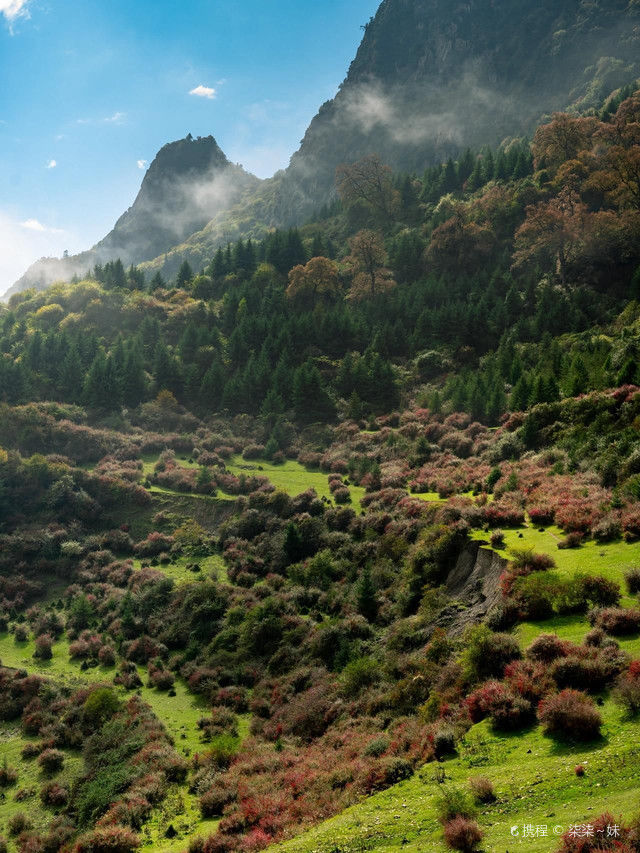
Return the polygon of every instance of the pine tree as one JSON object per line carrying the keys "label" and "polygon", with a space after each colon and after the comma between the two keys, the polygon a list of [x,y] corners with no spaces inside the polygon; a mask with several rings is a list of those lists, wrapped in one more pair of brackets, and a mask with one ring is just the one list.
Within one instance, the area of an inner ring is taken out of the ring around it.
{"label": "pine tree", "polygon": [[126,406],[133,408],[140,404],[144,399],[146,395],[146,386],[147,384],[142,355],[140,349],[135,345],[130,347],[125,359],[124,368],[121,381],[122,399]]}
{"label": "pine tree", "polygon": [[357,606],[359,613],[363,616],[370,622],[374,621],[377,615],[378,609],[378,605],[375,588],[371,576],[370,568],[366,566],[363,571],[360,581],[357,588]]}
{"label": "pine tree", "polygon": [[517,412],[524,411],[528,408],[531,391],[529,383],[525,374],[522,374],[513,388],[509,404],[511,411]]}
{"label": "pine tree", "polygon": [[304,556],[304,545],[302,537],[295,523],[291,520],[286,528],[284,543],[284,552],[289,562],[294,563],[299,562]]}
{"label": "pine tree", "polygon": [[297,418],[301,421],[309,423],[316,421],[331,421],[335,416],[335,407],[324,386],[319,372],[313,364],[306,362],[295,371],[293,382],[293,403]]}
{"label": "pine tree", "polygon": [[192,269],[188,261],[185,259],[182,263],[176,278],[176,287],[184,289],[188,288],[192,281],[194,276]]}
{"label": "pine tree", "polygon": [[79,403],[82,395],[81,393],[84,376],[84,372],[80,356],[77,345],[74,343],[68,351],[62,364],[60,379],[60,386],[65,399],[70,402],[75,403]]}

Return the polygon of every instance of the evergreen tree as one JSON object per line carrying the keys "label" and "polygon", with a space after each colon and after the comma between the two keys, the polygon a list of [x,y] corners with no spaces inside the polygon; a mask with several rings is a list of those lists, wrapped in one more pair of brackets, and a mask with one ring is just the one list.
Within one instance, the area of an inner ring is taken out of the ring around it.
{"label": "evergreen tree", "polygon": [[187,289],[190,285],[194,276],[192,269],[188,261],[185,259],[182,263],[176,278],[176,288]]}
{"label": "evergreen tree", "polygon": [[357,605],[359,613],[363,616],[370,622],[374,621],[377,615],[378,609],[378,605],[375,588],[371,576],[370,568],[366,566],[363,571],[360,581],[357,588]]}
{"label": "evergreen tree", "polygon": [[300,561],[304,556],[304,545],[302,537],[298,528],[294,522],[290,521],[286,528],[284,542],[284,552],[289,563],[295,563]]}
{"label": "evergreen tree", "polygon": [[302,422],[331,421],[335,416],[335,407],[325,388],[318,370],[312,363],[306,362],[295,371],[293,382],[293,404],[297,418]]}

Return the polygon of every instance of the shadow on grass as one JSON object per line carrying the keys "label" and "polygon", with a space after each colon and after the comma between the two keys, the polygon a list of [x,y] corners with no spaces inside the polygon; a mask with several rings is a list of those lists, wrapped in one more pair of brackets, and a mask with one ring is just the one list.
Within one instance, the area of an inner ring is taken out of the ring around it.
{"label": "shadow on grass", "polygon": [[601,751],[609,745],[609,738],[605,735],[600,735],[594,738],[585,740],[573,738],[568,736],[552,735],[545,734],[544,737],[552,742],[551,750],[551,754],[555,756],[568,756],[577,753],[584,753],[585,749],[591,752]]}

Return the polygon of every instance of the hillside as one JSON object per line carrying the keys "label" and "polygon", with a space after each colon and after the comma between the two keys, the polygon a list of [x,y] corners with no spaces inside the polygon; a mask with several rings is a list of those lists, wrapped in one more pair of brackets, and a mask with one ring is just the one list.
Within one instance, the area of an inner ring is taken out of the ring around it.
{"label": "hillside", "polygon": [[[290,228],[219,248],[201,272],[183,262],[170,281],[117,261],[96,265],[87,279],[14,295],[0,315],[0,734],[8,760],[0,768],[0,831],[10,851],[243,853],[259,850],[359,853],[364,850],[510,850],[517,832],[538,853],[596,853],[593,842],[576,848],[569,826],[618,827],[617,851],[638,851],[638,715],[640,711],[640,214],[640,94],[633,85],[613,92],[587,114],[558,113],[535,129],[532,139],[464,153],[412,177],[368,156],[337,173],[336,202],[300,229]],[[529,825],[549,828],[547,835],[524,836]]]}
{"label": "hillside", "polygon": [[[597,106],[609,92],[640,76],[638,56],[640,8],[628,0],[608,0],[596,4],[571,0],[534,6],[522,0],[478,0],[458,5],[434,0],[385,0],[365,29],[362,43],[337,96],[320,107],[288,169],[259,186],[244,174],[225,171],[225,180],[203,190],[194,209],[190,190],[176,220],[174,207],[165,208],[167,192],[156,195],[150,182],[110,235],[88,254],[66,263],[38,262],[14,286],[10,292],[84,272],[96,262],[121,257],[125,264],[154,260],[148,269],[173,277],[183,256],[197,269],[207,264],[218,246],[241,237],[262,237],[269,228],[303,224],[334,197],[335,167],[374,152],[397,171],[418,172],[459,154],[467,147],[496,146],[506,138],[530,134],[542,115],[572,106],[583,110]],[[192,166],[183,141],[162,150],[174,152],[177,178]],[[224,167],[223,156],[214,143],[207,155]],[[209,180],[193,175],[195,183]]]}

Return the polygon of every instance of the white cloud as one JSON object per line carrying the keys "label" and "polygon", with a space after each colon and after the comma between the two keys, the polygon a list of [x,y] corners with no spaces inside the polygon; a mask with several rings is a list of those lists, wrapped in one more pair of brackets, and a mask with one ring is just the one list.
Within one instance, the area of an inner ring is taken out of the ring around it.
{"label": "white cloud", "polygon": [[46,167],[48,169],[55,169],[58,165],[56,159],[52,159],[47,162]]}
{"label": "white cloud", "polygon": [[47,227],[34,218],[32,218],[20,223],[21,227],[27,230],[41,233],[58,234],[65,233],[60,229]]}
{"label": "white cloud", "polygon": [[118,111],[112,115],[98,119],[94,118],[81,118],[76,120],[76,123],[80,125],[114,124],[120,125],[123,124],[126,117],[126,113]]}
{"label": "white cloud", "polygon": [[0,297],[26,270],[28,266],[39,258],[45,256],[61,256],[64,249],[75,249],[75,242],[71,234],[60,229],[50,229],[40,223],[41,228],[32,227],[37,220],[29,220],[21,224],[10,212],[0,209]]}
{"label": "white cloud", "polygon": [[148,164],[148,161],[144,159],[139,159],[137,162],[137,168],[141,170],[145,169]]}
{"label": "white cloud", "polygon": [[4,16],[10,27],[19,17],[28,17],[29,13],[27,7],[30,0],[0,0],[0,13]]}
{"label": "white cloud", "polygon": [[209,99],[214,99],[216,96],[216,91],[214,88],[205,86],[203,85],[199,85],[190,91],[188,95]]}

